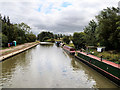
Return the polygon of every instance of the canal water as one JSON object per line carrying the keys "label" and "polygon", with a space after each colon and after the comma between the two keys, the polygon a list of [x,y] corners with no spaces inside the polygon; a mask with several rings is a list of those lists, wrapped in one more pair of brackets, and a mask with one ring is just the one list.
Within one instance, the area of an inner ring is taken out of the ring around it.
{"label": "canal water", "polygon": [[37,46],[22,53],[8,59],[0,63],[0,65],[2,68],[0,76],[0,86],[2,86],[4,88],[117,88],[117,86],[111,82],[111,81],[106,78],[89,67],[82,63],[77,59],[73,56],[69,55],[62,50],[62,48],[58,47],[57,48],[54,44],[52,45],[37,45]]}

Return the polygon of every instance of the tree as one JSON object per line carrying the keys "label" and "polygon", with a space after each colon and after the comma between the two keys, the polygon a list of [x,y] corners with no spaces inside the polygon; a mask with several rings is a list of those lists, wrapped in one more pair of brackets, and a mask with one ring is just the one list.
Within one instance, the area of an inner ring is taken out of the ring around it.
{"label": "tree", "polygon": [[13,25],[9,25],[11,26],[8,26],[7,31],[8,42],[10,42],[14,41],[14,34]]}
{"label": "tree", "polygon": [[58,39],[60,39],[60,34],[57,35]]}
{"label": "tree", "polygon": [[7,21],[6,21],[9,26],[10,26],[10,20],[8,15],[7,17]]}
{"label": "tree", "polygon": [[85,36],[85,40],[87,45],[96,45],[97,44],[96,33],[95,34],[96,30],[97,24],[93,19],[92,21],[90,21],[88,26],[86,26],[84,30]]}
{"label": "tree", "polygon": [[2,40],[0,40],[1,41],[2,41],[2,47],[3,47],[7,46],[8,40],[7,36],[1,33],[0,32],[0,37],[3,37],[1,38]]}
{"label": "tree", "polygon": [[64,35],[60,34],[60,38],[63,38],[63,36]]}
{"label": "tree", "polygon": [[30,33],[31,28],[29,28],[31,27],[26,24],[22,22],[21,24],[18,24],[18,27],[24,31],[25,31],[25,35],[26,34]]}
{"label": "tree", "polygon": [[119,27],[120,23],[119,25],[120,19],[120,15],[118,14],[119,10],[119,8],[117,8],[111,7],[113,8],[109,8],[102,10],[98,16],[96,16],[96,18],[98,21],[98,26],[96,31],[98,35],[97,36],[100,43],[102,45],[106,46],[106,48],[107,50],[112,49],[120,50],[120,31]]}
{"label": "tree", "polygon": [[12,24],[10,21],[10,19],[8,15],[6,20],[6,16],[5,15],[3,19],[0,13],[0,20],[2,23],[2,32],[1,37],[3,37],[2,45],[5,46],[6,46],[6,43],[10,42],[10,43],[14,41],[15,39],[17,42],[17,44],[22,44],[28,42],[32,42],[36,40],[36,36],[31,32],[30,31],[31,27],[30,29],[30,25],[29,27],[28,25],[24,23],[18,24]]}
{"label": "tree", "polygon": [[5,24],[6,22],[6,16],[4,16],[3,21]]}
{"label": "tree", "polygon": [[5,23],[2,23],[2,33],[7,36],[8,34],[8,30],[9,26]]}
{"label": "tree", "polygon": [[27,34],[26,36],[27,42],[34,42],[36,40],[36,36],[35,35],[31,33],[32,34]]}
{"label": "tree", "polygon": [[70,42],[69,36],[64,36],[63,38],[63,42],[65,42],[67,44],[71,43]]}
{"label": "tree", "polygon": [[54,39],[57,39],[58,38],[57,34],[54,34]]}
{"label": "tree", "polygon": [[73,35],[73,40],[72,40],[75,47],[77,49],[85,48],[85,33],[84,32],[80,32],[80,33],[75,32]]}
{"label": "tree", "polygon": [[2,17],[0,13],[0,20],[2,20]]}
{"label": "tree", "polygon": [[45,31],[41,32],[42,33],[38,34],[37,39],[43,42],[44,41],[48,39],[54,38],[54,37],[53,33],[49,32],[43,32]]}

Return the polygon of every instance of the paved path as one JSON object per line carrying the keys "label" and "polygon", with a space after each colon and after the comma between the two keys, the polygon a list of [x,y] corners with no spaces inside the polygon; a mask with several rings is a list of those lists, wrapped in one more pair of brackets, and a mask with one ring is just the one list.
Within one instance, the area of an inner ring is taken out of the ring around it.
{"label": "paved path", "polygon": [[0,50],[0,56],[2,56],[10,53],[21,49],[29,46],[35,43],[36,42],[31,42],[33,43],[27,43],[15,46],[4,49]]}
{"label": "paved path", "polygon": [[11,47],[6,49],[0,50],[0,55],[1,53],[0,57],[0,61],[4,60],[5,59],[15,55],[24,51],[37,45],[38,44],[40,43],[33,42],[31,43],[27,43],[20,45],[19,45],[15,47]]}
{"label": "paved path", "polygon": [[[120,64],[117,64],[113,62],[103,59],[102,62],[106,63],[107,64],[111,65],[115,67],[120,68]],[[101,61],[101,58],[98,57],[90,54],[87,55],[85,52],[76,51],[82,54],[86,55],[99,61]]]}

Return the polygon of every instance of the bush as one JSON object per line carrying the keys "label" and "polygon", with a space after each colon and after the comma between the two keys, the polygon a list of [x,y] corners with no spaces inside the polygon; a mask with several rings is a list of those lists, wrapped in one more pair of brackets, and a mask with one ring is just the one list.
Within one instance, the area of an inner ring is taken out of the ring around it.
{"label": "bush", "polygon": [[70,42],[69,36],[64,36],[63,38],[63,42],[65,42],[67,44],[71,43]]}
{"label": "bush", "polygon": [[22,44],[23,43],[22,38],[23,37],[17,37],[16,41],[18,44]]}
{"label": "bush", "polygon": [[44,37],[43,40],[44,41],[48,40],[50,38],[48,37]]}
{"label": "bush", "polygon": [[27,42],[34,42],[36,40],[36,36],[33,34],[27,34],[26,37]]}
{"label": "bush", "polygon": [[56,41],[52,38],[51,41],[53,43]]}
{"label": "bush", "polygon": [[84,48],[85,50],[85,39],[84,38],[85,34],[83,32],[77,33],[76,31],[73,35],[73,40],[72,40],[74,45],[76,49],[79,49]]}
{"label": "bush", "polygon": [[0,34],[0,38],[1,40],[0,41],[2,41],[2,47],[6,47],[8,42],[8,39],[6,35],[2,34]]}

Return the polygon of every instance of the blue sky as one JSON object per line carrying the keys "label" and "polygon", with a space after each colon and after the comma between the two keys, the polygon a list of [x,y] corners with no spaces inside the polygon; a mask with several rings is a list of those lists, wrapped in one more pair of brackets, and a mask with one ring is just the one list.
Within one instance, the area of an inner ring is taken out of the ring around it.
{"label": "blue sky", "polygon": [[[71,5],[73,5],[69,2],[63,2],[59,8],[57,7],[52,7],[55,5],[52,3],[50,3],[49,6],[44,9],[44,13],[47,14],[51,13],[52,8],[53,9],[57,9],[55,10],[61,11],[62,7],[66,8],[67,7]],[[41,11],[43,5],[39,5],[38,10],[37,8],[38,12],[42,12]]]}
{"label": "blue sky", "polygon": [[37,9],[39,13],[41,11],[42,5],[39,5],[39,8]]}
{"label": "blue sky", "polygon": [[68,7],[69,5],[73,5],[71,3],[67,2],[63,2],[62,5],[62,7]]}
{"label": "blue sky", "polygon": [[47,7],[46,7],[44,11],[45,11],[45,14],[47,14],[51,13],[51,9],[53,9],[53,3],[52,3]]}

